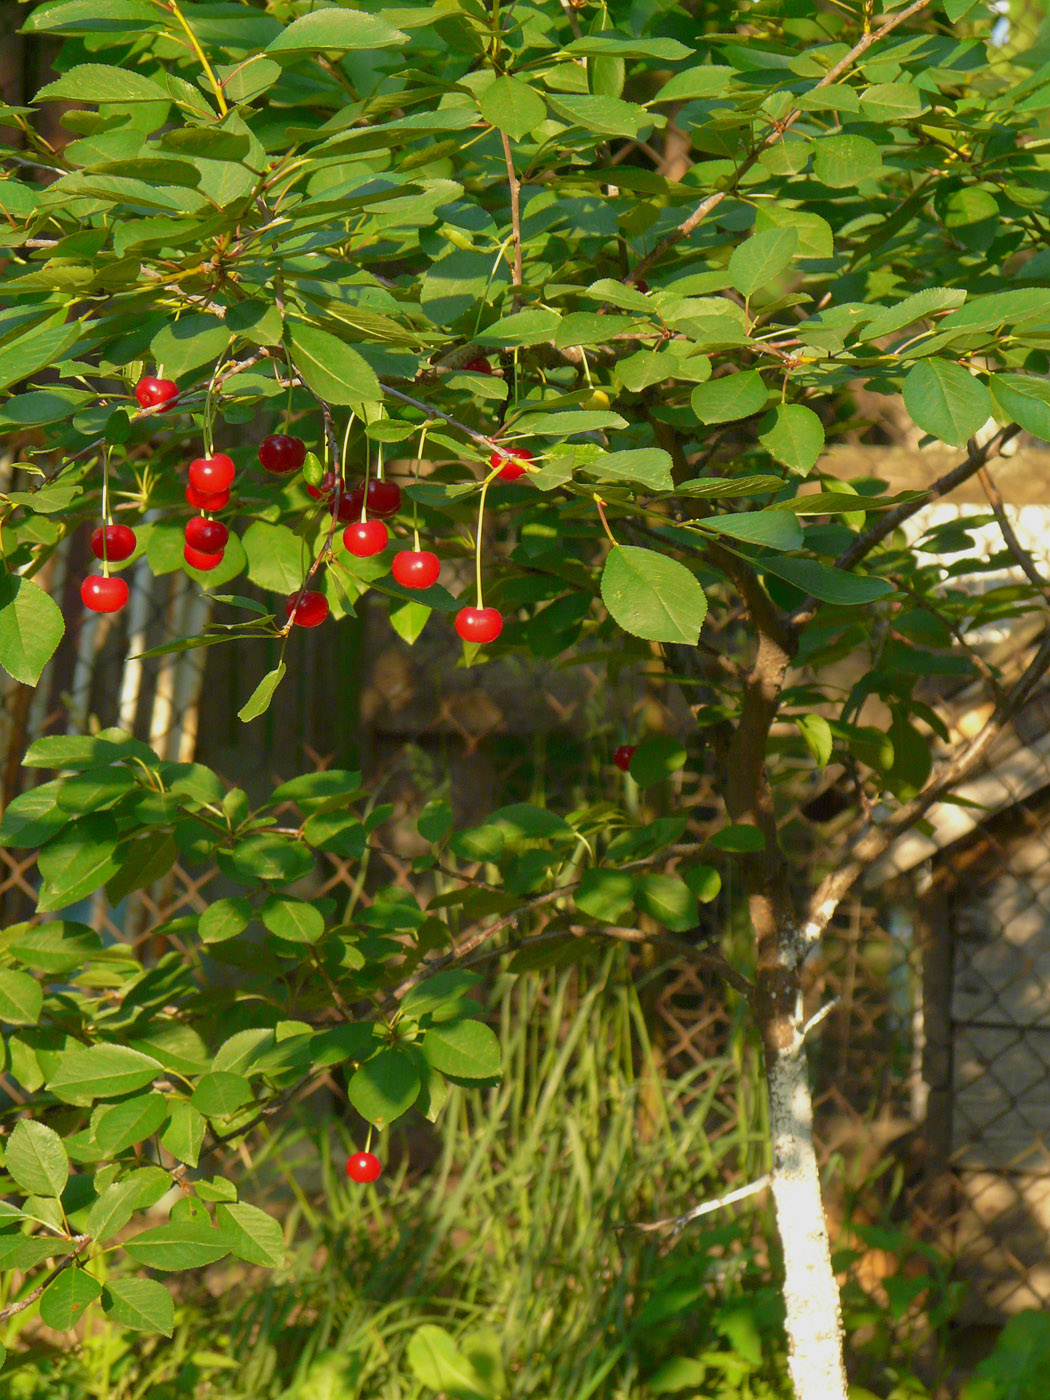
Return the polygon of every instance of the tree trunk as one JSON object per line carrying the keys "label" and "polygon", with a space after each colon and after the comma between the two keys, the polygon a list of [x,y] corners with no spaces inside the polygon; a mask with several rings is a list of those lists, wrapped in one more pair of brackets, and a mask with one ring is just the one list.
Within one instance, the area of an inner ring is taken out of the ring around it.
{"label": "tree trunk", "polygon": [[830,1246],[813,1141],[812,1110],[805,1045],[799,1029],[796,1043],[766,1058],[774,1171],[772,1185],[778,1231],[782,1245],[785,1275],[783,1291],[789,1347],[789,1368],[797,1400],[847,1400],[847,1383],[842,1357],[843,1342],[839,1291],[831,1266]]}

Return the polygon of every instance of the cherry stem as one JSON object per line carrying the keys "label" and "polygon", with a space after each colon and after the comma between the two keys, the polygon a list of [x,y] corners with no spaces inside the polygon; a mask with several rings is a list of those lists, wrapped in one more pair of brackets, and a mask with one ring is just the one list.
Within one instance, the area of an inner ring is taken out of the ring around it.
{"label": "cherry stem", "polygon": [[493,472],[486,479],[482,486],[479,507],[475,549],[476,561],[476,580],[477,606],[480,611],[484,606],[482,588],[482,569],[481,560],[482,550],[483,520],[487,494],[491,482],[497,473]]}
{"label": "cherry stem", "polygon": [[368,1129],[365,1152],[370,1152],[371,1149],[373,1126],[370,1122]]}
{"label": "cherry stem", "polygon": [[604,509],[604,500],[595,494],[594,499],[605,533],[613,546],[618,548],[618,543],[611,531]]}
{"label": "cherry stem", "polygon": [[109,470],[110,448],[107,442],[103,455],[102,513],[103,517],[102,542],[103,546],[103,576],[109,578],[108,541],[108,528],[110,521],[109,490]]}
{"label": "cherry stem", "polygon": [[[422,426],[414,464],[414,480],[418,484],[420,477],[421,461],[429,426],[427,421]],[[420,539],[418,523],[418,503],[414,495],[412,499],[413,509],[413,523],[414,549],[418,553],[420,549]]]}
{"label": "cherry stem", "polygon": [[214,398],[216,379],[224,360],[221,356],[217,361],[206,392],[204,410],[203,431],[205,455],[210,458],[213,454],[213,436]]}
{"label": "cherry stem", "polygon": [[[345,481],[345,468],[350,434],[352,426],[355,420],[355,413],[350,413],[344,435],[341,457],[340,461],[337,465],[338,469],[332,504],[333,519],[337,519],[342,498]],[[362,509],[362,522],[365,518],[363,504]]]}

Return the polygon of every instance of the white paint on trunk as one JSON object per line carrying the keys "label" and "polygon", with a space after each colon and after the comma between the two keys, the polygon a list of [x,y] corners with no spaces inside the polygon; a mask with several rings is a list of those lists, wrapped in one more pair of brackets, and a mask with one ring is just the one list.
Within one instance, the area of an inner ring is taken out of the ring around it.
{"label": "white paint on trunk", "polygon": [[804,1043],[800,1033],[791,1049],[778,1054],[769,1071],[768,1080],[774,1167],[772,1187],[785,1267],[784,1297],[789,1348],[789,1364],[796,1400],[847,1400],[847,1384],[842,1355],[841,1300],[831,1264],[830,1249],[812,1133],[812,1108]]}

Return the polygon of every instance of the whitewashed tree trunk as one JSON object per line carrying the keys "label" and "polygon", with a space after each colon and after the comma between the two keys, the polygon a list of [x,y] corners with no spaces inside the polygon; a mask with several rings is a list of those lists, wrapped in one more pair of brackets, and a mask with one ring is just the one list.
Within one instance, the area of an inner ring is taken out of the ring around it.
{"label": "whitewashed tree trunk", "polygon": [[847,1383],[842,1358],[843,1340],[839,1291],[832,1269],[829,1240],[813,1141],[812,1110],[806,1055],[801,1026],[797,1021],[796,1042],[768,1058],[767,1071],[774,1170],[772,1184],[778,1231],[782,1243],[785,1274],[783,1296],[785,1301],[790,1373],[797,1400],[847,1400]]}

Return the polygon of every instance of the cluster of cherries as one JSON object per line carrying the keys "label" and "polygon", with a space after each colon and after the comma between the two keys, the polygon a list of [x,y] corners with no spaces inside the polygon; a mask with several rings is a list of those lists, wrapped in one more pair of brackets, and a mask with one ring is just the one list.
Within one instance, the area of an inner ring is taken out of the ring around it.
{"label": "cluster of cherries", "polygon": [[[312,498],[324,501],[338,521],[346,524],[342,541],[349,554],[359,558],[373,557],[387,548],[390,536],[386,520],[401,509],[401,492],[398,484],[374,477],[345,492],[335,472],[305,487]],[[200,513],[185,523],[184,561],[193,569],[209,572],[221,563],[230,534],[226,525],[208,516],[228,506],[236,469],[233,460],[222,452],[191,461],[185,493],[187,502]],[[127,604],[130,589],[122,576],[108,576],[108,563],[127,560],[138,545],[134,531],[124,524],[106,524],[93,530],[90,547],[104,565],[105,575],[91,575],[81,584],[81,598],[86,608],[99,613],[115,613]],[[390,571],[398,584],[410,590],[425,590],[437,582],[441,565],[437,556],[428,550],[406,549],[394,555]],[[289,475],[302,469],[308,452],[302,439],[286,434],[274,434],[261,441],[258,456],[263,469],[277,476]],[[463,640],[484,645],[495,640],[502,631],[503,619],[497,608],[465,607],[456,614],[455,629]],[[329,615],[329,603],[323,594],[304,587],[286,599],[285,614],[295,626],[318,627]],[[136,385],[135,396],[141,407],[168,413],[175,405],[180,391],[175,381],[147,375]],[[529,470],[535,458],[527,448],[515,448],[511,454],[492,453],[489,467],[502,481],[516,481]],[[465,367],[491,373],[487,360],[479,360]]]}

